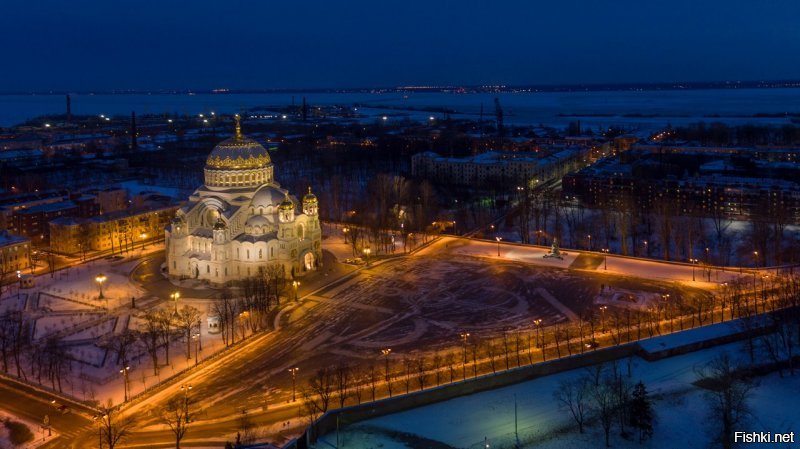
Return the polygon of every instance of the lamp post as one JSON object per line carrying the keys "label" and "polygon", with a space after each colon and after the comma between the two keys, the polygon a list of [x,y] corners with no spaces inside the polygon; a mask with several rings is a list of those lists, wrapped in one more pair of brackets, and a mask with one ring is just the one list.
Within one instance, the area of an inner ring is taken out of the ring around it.
{"label": "lamp post", "polygon": [[370,266],[370,259],[369,257],[371,253],[371,248],[369,247],[367,247],[362,250],[362,251],[366,258],[367,267],[368,266]]}
{"label": "lamp post", "polygon": [[695,266],[698,261],[697,259],[691,259],[690,257],[689,262],[691,263],[692,267],[692,281],[694,281],[696,280],[695,275]]}
{"label": "lamp post", "polygon": [[102,284],[107,280],[106,276],[102,274],[98,274],[95,278],[95,280],[97,283],[99,287],[99,295],[98,299],[104,299]]}
{"label": "lamp post", "polygon": [[502,239],[502,237],[496,236],[497,246],[497,256],[500,257],[500,243]]}
{"label": "lamp post", "polygon": [[300,284],[300,282],[295,280],[291,282],[293,283],[292,284],[294,293],[294,300],[297,301],[298,299],[298,288]]}
{"label": "lamp post", "polygon": [[343,230],[344,243],[346,244],[347,242],[347,235],[349,231],[350,230],[346,227],[344,227]]}
{"label": "lamp post", "polygon": [[466,378],[466,374],[467,352],[467,340],[470,335],[469,333],[464,332],[460,334],[460,335],[463,340],[463,375],[464,381]]}
{"label": "lamp post", "polygon": [[124,385],[123,383],[124,395],[124,401],[127,402],[128,398],[128,393],[129,387],[128,376],[130,368],[131,367],[127,366],[123,368],[119,370],[119,371],[121,375],[122,373]]}
{"label": "lamp post", "polygon": [[645,252],[645,256],[648,257],[649,257],[649,250],[648,241],[646,240],[644,240]]}
{"label": "lamp post", "polygon": [[604,270],[607,270],[607,260],[609,252],[609,249],[607,248],[603,248],[602,251],[605,255],[604,256]]}
{"label": "lamp post", "polygon": [[147,238],[147,234],[145,233],[141,233],[140,235],[140,239],[142,243],[142,248],[140,249],[144,250],[145,248],[145,239]]}
{"label": "lamp post", "polygon": [[753,252],[755,261],[755,265],[757,268],[760,264],[759,263],[759,252],[757,251],[755,251]]}
{"label": "lamp post", "polygon": [[536,347],[539,348],[540,346],[540,329],[542,321],[541,319],[535,319],[533,322],[536,328]]}
{"label": "lamp post", "polygon": [[385,360],[385,379],[387,387],[390,398],[392,394],[389,373],[389,364],[388,357],[391,352],[391,348],[387,348],[381,350]]}
{"label": "lamp post", "polygon": [[175,313],[177,316],[178,312],[178,301],[180,298],[180,292],[176,291],[170,294],[170,299],[174,302],[175,306]]}
{"label": "lamp post", "polygon": [[189,418],[188,406],[189,400],[189,393],[192,388],[192,384],[185,384],[180,386],[180,390],[184,393],[184,413],[185,423],[189,423],[190,419]]}
{"label": "lamp post", "polygon": [[588,241],[588,250],[590,251],[592,250],[592,246],[591,241],[592,237],[589,233],[589,235],[587,235]]}
{"label": "lamp post", "polygon": [[[18,281],[18,301],[20,300],[22,284],[21,275],[21,270],[17,270],[16,273],[16,274]],[[101,294],[101,299],[102,297],[102,292]]]}
{"label": "lamp post", "polygon": [[198,347],[200,335],[198,330],[197,334],[196,332],[192,334],[192,339],[194,340],[195,344],[195,366],[199,365],[198,364],[198,351],[199,353]]}
{"label": "lamp post", "polygon": [[197,324],[197,329],[198,341],[199,349],[202,350],[201,330],[201,321],[202,320],[198,319]]}
{"label": "lamp post", "polygon": [[296,393],[295,395],[296,389],[295,390],[296,380],[296,374],[299,369],[298,367],[294,367],[287,370],[291,373],[292,381],[292,402],[296,402]]}
{"label": "lamp post", "polygon": [[605,306],[600,306],[599,308],[601,312],[601,327],[603,332],[605,332],[605,328],[604,319],[605,311],[607,310],[607,306],[603,305]]}

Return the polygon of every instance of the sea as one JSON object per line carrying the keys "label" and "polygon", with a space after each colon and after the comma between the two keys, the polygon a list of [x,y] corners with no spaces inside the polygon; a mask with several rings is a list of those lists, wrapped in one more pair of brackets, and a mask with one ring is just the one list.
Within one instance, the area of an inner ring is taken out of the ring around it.
{"label": "sea", "polygon": [[[483,120],[494,120],[496,97],[503,110],[505,124],[510,125],[563,127],[579,119],[582,127],[600,128],[619,126],[634,130],[660,129],[668,124],[678,126],[699,121],[724,123],[734,125],[746,123],[778,125],[796,122],[800,113],[800,88],[757,88],[727,89],[642,90],[545,92],[461,93],[435,92],[326,93],[314,92],[272,93],[120,94],[71,94],[72,114],[88,115],[129,116],[133,110],[138,114],[182,114],[239,113],[259,109],[266,112],[302,102],[303,97],[312,106],[338,106],[353,108],[360,121],[409,119],[421,121],[442,118],[444,109],[451,111],[451,117],[479,119],[483,110]],[[65,95],[32,94],[28,95],[0,95],[0,126],[9,127],[40,115],[64,113],[65,109]]]}

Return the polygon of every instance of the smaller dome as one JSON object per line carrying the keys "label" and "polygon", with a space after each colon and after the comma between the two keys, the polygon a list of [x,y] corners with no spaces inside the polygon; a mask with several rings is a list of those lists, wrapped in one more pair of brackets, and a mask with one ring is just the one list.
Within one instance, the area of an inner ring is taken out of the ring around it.
{"label": "smaller dome", "polygon": [[294,205],[293,203],[289,198],[287,193],[284,198],[283,202],[280,203],[279,208],[281,210],[290,210],[294,209]]}
{"label": "smaller dome", "polygon": [[311,188],[309,185],[308,192],[303,198],[303,202],[306,203],[315,203],[318,201],[316,196],[311,192]]}
{"label": "smaller dome", "polygon": [[277,205],[286,194],[279,189],[269,185],[263,187],[256,192],[251,201],[251,205],[254,207],[266,208],[270,206]]}
{"label": "smaller dome", "polygon": [[264,226],[269,224],[270,223],[268,219],[264,216],[260,215],[256,215],[251,217],[246,221],[246,226]]}

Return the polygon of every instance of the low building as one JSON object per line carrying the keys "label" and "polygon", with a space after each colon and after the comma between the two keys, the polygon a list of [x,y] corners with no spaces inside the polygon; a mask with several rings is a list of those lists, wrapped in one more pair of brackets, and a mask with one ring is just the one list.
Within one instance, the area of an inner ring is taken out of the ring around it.
{"label": "low building", "polygon": [[31,249],[31,240],[23,236],[12,234],[7,231],[0,231],[0,279],[8,274],[28,269],[31,265],[30,251]]}
{"label": "low building", "polygon": [[555,179],[559,179],[566,174],[579,169],[585,166],[588,150],[582,147],[571,147],[551,152],[502,152],[492,151],[465,158],[448,158],[432,152],[419,153],[412,156],[412,172],[414,176],[456,185],[473,186],[485,186],[498,182],[502,184],[526,182],[538,182],[542,183]]}
{"label": "low building", "polygon": [[50,247],[54,252],[71,255],[79,255],[92,251],[109,251],[113,253],[131,250],[163,239],[164,229],[176,212],[179,205],[167,202],[157,207],[137,208],[86,218],[64,217],[53,220],[49,223]]}

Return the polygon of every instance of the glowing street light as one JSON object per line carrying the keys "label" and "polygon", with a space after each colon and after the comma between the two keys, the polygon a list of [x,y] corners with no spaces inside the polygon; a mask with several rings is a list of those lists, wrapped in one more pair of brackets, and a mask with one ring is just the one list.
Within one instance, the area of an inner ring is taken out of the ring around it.
{"label": "glowing street light", "polygon": [[130,368],[131,367],[127,366],[119,370],[120,374],[122,374],[124,383],[123,388],[124,386],[124,401],[127,402],[128,398],[129,388],[129,384],[128,377]]}
{"label": "glowing street light", "polygon": [[362,250],[362,251],[365,256],[366,256],[366,260],[367,266],[370,266],[370,259],[369,257],[371,253],[371,248],[367,247]]}
{"label": "glowing street light", "polygon": [[382,356],[383,354],[385,361],[385,380],[388,388],[389,398],[392,394],[389,372],[389,365],[388,358],[391,352],[391,348],[381,349]]}
{"label": "glowing street light", "polygon": [[497,246],[497,256],[500,257],[500,243],[502,239],[502,237],[498,236],[496,236]]}
{"label": "glowing street light", "polygon": [[293,283],[292,284],[294,292],[294,298],[296,302],[298,299],[298,287],[300,286],[300,282],[295,280],[291,282]]}
{"label": "glowing street light", "polygon": [[604,259],[604,270],[607,270],[607,263],[608,255],[610,250],[607,248],[603,248],[602,251],[605,254]]}
{"label": "glowing street light", "polygon": [[463,340],[463,378],[466,379],[466,375],[467,353],[467,340],[470,335],[470,334],[465,332],[460,334],[460,335]]}
{"label": "glowing street light", "polygon": [[295,389],[296,381],[296,374],[299,369],[298,367],[294,367],[287,370],[291,373],[292,381],[292,402],[296,402],[296,387]]}
{"label": "glowing street light", "polygon": [[607,306],[603,305],[605,306],[600,306],[599,308],[601,312],[601,327],[603,331],[604,332],[605,332],[605,328],[604,319],[605,313],[607,309]]}
{"label": "glowing street light", "polygon": [[689,259],[689,261],[692,265],[692,281],[695,281],[695,266],[698,262],[698,259],[694,258],[693,259]]}
{"label": "glowing street light", "polygon": [[142,250],[146,249],[145,248],[145,241],[147,237],[147,234],[143,232],[143,233],[140,234],[140,238],[142,242]]}
{"label": "glowing street light", "polygon": [[179,313],[178,312],[178,301],[180,298],[180,293],[177,291],[176,291],[170,294],[170,296],[171,300],[174,302],[175,306],[175,314]]}
{"label": "glowing street light", "polygon": [[98,299],[104,299],[102,284],[107,280],[106,276],[102,274],[98,274],[95,278],[95,280],[99,287],[99,295]]}

